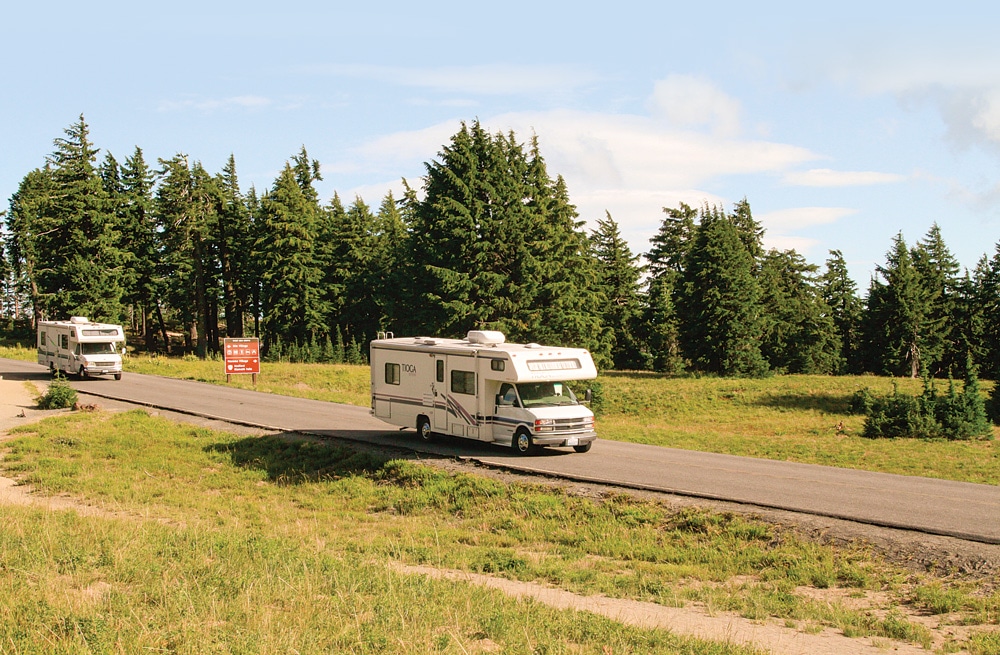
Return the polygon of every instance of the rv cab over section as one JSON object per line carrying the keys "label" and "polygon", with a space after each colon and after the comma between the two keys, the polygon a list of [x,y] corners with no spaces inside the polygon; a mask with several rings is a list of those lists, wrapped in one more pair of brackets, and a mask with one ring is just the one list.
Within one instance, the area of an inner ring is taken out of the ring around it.
{"label": "rv cab over section", "polygon": [[370,343],[371,381],[371,415],[393,425],[416,428],[420,439],[429,440],[438,435],[450,435],[509,446],[522,455],[542,446],[569,447],[586,453],[597,438],[593,412],[586,406],[590,391],[583,393],[584,381],[596,378],[597,372],[591,354],[585,349],[509,343],[500,331],[470,331],[464,340],[427,337],[378,338]]}

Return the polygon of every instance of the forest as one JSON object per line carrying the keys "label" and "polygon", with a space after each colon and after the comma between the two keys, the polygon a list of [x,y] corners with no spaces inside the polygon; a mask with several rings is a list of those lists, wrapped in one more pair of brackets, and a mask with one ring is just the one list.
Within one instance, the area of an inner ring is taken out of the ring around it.
{"label": "forest", "polygon": [[315,188],[322,171],[304,148],[289,158],[269,189],[240,188],[234,156],[214,175],[183,153],[150,164],[139,147],[121,161],[93,145],[83,115],[54,144],[41,166],[25,175],[0,218],[0,315],[9,325],[79,315],[130,326],[141,350],[208,356],[219,351],[222,337],[260,336],[265,357],[298,361],[363,361],[368,341],[384,330],[399,335],[460,336],[471,328],[497,329],[513,340],[589,347],[601,368],[748,377],[781,373],[961,376],[971,370],[994,380],[1000,373],[1000,245],[971,270],[961,270],[935,223],[912,247],[899,232],[863,295],[850,277],[842,253],[833,249],[822,268],[807,262],[798,252],[763,248],[764,231],[745,198],[730,208],[715,205],[666,207],[647,251],[633,254],[609,212],[588,231],[572,203],[564,178],[549,173],[536,136],[524,143],[513,133],[490,133],[477,122],[464,123],[426,166],[418,188],[405,183],[402,198],[387,194],[374,209],[361,198],[321,200]]}

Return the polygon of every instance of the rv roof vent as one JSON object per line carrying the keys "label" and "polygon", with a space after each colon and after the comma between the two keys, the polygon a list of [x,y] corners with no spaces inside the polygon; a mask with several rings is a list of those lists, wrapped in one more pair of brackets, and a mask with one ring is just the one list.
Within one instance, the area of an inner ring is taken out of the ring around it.
{"label": "rv roof vent", "polygon": [[70,317],[70,322],[74,324],[85,324],[89,323],[88,317],[76,316]]}
{"label": "rv roof vent", "polygon": [[540,344],[534,342],[530,342],[532,343],[525,344],[525,348],[531,348],[529,349],[540,348]]}
{"label": "rv roof vent", "polygon": [[485,331],[476,330],[467,332],[467,340],[469,343],[481,345],[494,346],[505,343],[505,338],[504,334],[498,331]]}
{"label": "rv roof vent", "polygon": [[437,345],[437,339],[423,337],[417,339],[417,343],[424,345],[431,345],[429,346]]}

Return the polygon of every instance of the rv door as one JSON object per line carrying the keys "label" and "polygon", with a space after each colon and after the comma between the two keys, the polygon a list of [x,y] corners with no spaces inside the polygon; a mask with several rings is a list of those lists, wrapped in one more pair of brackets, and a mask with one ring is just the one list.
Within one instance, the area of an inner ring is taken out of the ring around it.
{"label": "rv door", "polygon": [[434,412],[433,420],[434,430],[444,433],[448,433],[448,415],[446,375],[447,361],[447,356],[443,354],[438,354],[434,356],[435,376],[432,386],[434,397]]}

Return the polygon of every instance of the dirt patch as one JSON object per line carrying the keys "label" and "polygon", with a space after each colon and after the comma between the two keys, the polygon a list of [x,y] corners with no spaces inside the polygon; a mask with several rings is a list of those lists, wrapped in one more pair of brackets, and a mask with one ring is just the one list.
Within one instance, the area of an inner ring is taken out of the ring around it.
{"label": "dirt patch", "polygon": [[708,613],[704,608],[696,607],[673,608],[647,602],[616,599],[600,595],[584,596],[532,582],[523,582],[460,571],[438,569],[424,566],[410,566],[394,563],[392,567],[401,573],[423,575],[438,579],[456,580],[493,588],[512,596],[531,599],[558,609],[592,612],[625,624],[645,628],[665,629],[676,634],[761,648],[775,655],[884,655],[889,652],[901,655],[926,655],[927,651],[918,646],[882,639],[847,638],[837,631],[827,628],[815,635],[769,622],[752,621],[729,613]]}

